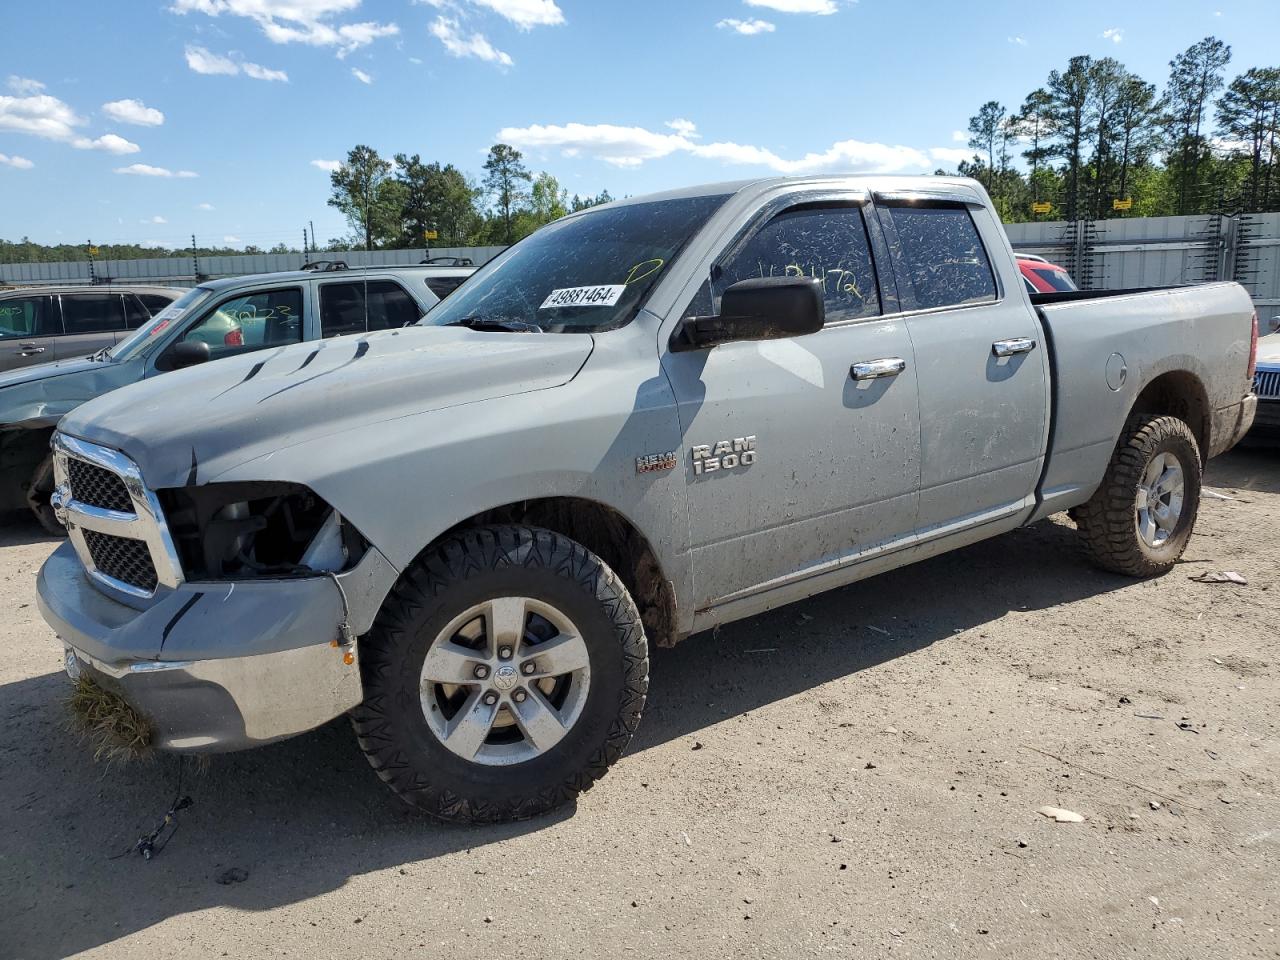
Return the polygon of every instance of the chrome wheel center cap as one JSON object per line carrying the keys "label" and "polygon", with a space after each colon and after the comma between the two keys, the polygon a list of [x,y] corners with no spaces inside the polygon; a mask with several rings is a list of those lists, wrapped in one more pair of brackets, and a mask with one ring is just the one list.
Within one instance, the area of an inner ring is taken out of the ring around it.
{"label": "chrome wheel center cap", "polygon": [[493,675],[493,685],[498,689],[504,691],[512,689],[518,683],[518,674],[515,667],[510,664],[504,664],[496,668]]}

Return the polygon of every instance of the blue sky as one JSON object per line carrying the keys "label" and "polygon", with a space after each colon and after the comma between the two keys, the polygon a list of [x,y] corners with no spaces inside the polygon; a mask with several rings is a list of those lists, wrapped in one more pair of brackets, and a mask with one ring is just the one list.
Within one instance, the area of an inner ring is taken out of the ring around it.
{"label": "blue sky", "polygon": [[322,240],[347,232],[341,217],[327,205],[327,165],[361,141],[388,155],[402,151],[454,164],[477,177],[488,146],[502,138],[522,149],[531,168],[549,170],[573,193],[637,194],[685,184],[776,173],[830,170],[921,172],[955,164],[965,146],[956,135],[983,100],[998,99],[1012,107],[1072,54],[1114,55],[1147,79],[1162,84],[1171,56],[1210,33],[1232,44],[1230,76],[1251,66],[1280,65],[1280,4],[1272,0],[1213,0],[942,3],[904,0],[186,0],[55,0],[17,6],[5,16],[4,65],[0,69],[0,237],[60,242],[150,241],[182,246],[193,231],[203,244],[298,243],[309,219]]}

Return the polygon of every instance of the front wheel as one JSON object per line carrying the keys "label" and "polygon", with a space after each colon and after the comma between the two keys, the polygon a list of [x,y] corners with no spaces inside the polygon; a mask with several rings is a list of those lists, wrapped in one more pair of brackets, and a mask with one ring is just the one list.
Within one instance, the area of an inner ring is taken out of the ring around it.
{"label": "front wheel", "polygon": [[1185,549],[1197,517],[1202,483],[1200,451],[1188,424],[1177,418],[1136,414],[1130,418],[1108,466],[1102,483],[1091,499],[1074,513],[1087,553],[1096,565],[1113,572],[1139,577],[1163,574],[1173,567]]}
{"label": "front wheel", "polygon": [[37,466],[28,484],[26,492],[27,501],[34,517],[48,533],[54,536],[66,536],[66,529],[57,518],[51,500],[55,485],[52,455],[49,455]]}
{"label": "front wheel", "polygon": [[361,640],[360,659],[366,701],[352,713],[359,743],[377,772],[404,800],[443,820],[486,822],[522,819],[553,809],[588,789],[623,752],[639,720],[646,699],[648,676],[647,644],[638,611],[616,573],[583,546],[549,530],[519,526],[490,526],[463,531],[434,546],[407,570],[386,601],[370,634]]}

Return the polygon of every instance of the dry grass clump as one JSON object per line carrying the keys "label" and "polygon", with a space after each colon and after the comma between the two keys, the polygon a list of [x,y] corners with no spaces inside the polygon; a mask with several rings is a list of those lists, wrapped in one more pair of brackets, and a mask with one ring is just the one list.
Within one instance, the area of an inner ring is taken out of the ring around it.
{"label": "dry grass clump", "polygon": [[135,709],[119,694],[100,685],[85,674],[75,681],[73,690],[66,700],[72,729],[92,746],[95,761],[137,760],[152,757],[151,744],[153,732],[150,720]]}

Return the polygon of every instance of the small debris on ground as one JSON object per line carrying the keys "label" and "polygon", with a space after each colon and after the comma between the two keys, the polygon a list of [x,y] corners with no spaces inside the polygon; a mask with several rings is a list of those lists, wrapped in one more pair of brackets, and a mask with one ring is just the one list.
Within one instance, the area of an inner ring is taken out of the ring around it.
{"label": "small debris on ground", "polygon": [[239,867],[231,867],[219,874],[216,879],[216,882],[221,885],[229,885],[244,882],[249,876],[248,871]]}
{"label": "small debris on ground", "polygon": [[1222,571],[1220,572],[1208,572],[1188,577],[1194,582],[1214,584],[1219,583],[1230,583],[1243,586],[1248,584],[1248,580],[1236,571]]}
{"label": "small debris on ground", "polygon": [[1155,811],[1161,809],[1162,805],[1159,801],[1149,801],[1149,806],[1151,810]]}
{"label": "small debris on ground", "polygon": [[1048,806],[1043,806],[1036,811],[1042,815],[1061,823],[1080,823],[1085,821],[1085,817],[1079,814],[1069,810]]}
{"label": "small debris on ground", "polygon": [[701,741],[695,740],[692,745],[691,750],[695,751],[703,749],[703,745]]}

